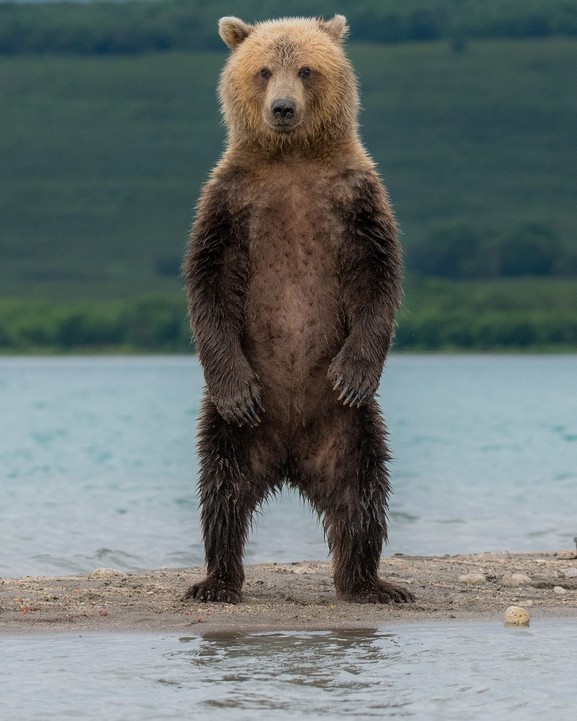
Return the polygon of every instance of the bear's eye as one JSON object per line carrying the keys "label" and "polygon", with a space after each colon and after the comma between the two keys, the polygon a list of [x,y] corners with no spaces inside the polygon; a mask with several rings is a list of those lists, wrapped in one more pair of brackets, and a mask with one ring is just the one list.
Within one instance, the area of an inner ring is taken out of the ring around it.
{"label": "bear's eye", "polygon": [[260,70],[260,76],[265,79],[267,79],[271,77],[272,76],[272,72],[267,68],[265,67]]}
{"label": "bear's eye", "polygon": [[310,68],[311,67],[305,66],[300,69],[298,73],[299,77],[303,78],[307,78],[311,76],[312,72]]}

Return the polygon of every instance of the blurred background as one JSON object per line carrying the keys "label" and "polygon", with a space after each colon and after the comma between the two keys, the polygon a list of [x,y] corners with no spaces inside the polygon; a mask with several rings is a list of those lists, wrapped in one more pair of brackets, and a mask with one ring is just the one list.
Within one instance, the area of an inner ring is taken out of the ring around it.
{"label": "blurred background", "polygon": [[572,0],[330,0],[268,2],[260,0],[136,0],[132,2],[0,2],[0,352],[130,351],[175,352],[189,349],[189,333],[179,267],[200,187],[222,151],[225,133],[220,121],[215,88],[227,51],[217,35],[217,18],[230,13],[251,21],[282,15],[347,14],[351,29],[349,48],[362,88],[362,135],[389,189],[403,233],[407,267],[406,298],[397,336],[397,349],[563,350],[577,347],[577,3]]}

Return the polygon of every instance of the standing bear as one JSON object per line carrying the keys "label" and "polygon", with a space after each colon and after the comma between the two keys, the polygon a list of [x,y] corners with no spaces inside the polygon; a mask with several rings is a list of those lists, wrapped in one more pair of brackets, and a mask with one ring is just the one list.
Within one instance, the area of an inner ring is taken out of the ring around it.
{"label": "standing bear", "polygon": [[414,599],[408,590],[378,578],[380,552],[387,537],[388,455],[385,428],[375,396],[395,326],[395,314],[400,305],[402,264],[394,217],[374,164],[359,140],[357,79],[341,46],[348,30],[345,17],[338,15],[330,20],[291,18],[250,25],[232,16],[220,19],[220,36],[232,52],[219,80],[220,101],[228,130],[227,148],[203,190],[183,266],[191,323],[206,383],[199,424],[200,498],[208,577],[189,588],[185,597],[205,601],[240,602],[244,578],[243,551],[254,510],[285,483],[308,499],[322,520],[334,564],[334,580],[338,597],[353,602],[407,602]]}

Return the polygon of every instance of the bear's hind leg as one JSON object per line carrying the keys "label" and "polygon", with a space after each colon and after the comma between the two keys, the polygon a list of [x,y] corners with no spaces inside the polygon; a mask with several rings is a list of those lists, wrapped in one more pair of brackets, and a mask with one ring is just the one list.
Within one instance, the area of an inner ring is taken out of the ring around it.
{"label": "bear's hind leg", "polygon": [[244,426],[240,428],[224,421],[210,402],[206,402],[200,427],[199,438],[200,472],[199,489],[203,535],[207,568],[207,578],[189,587],[184,599],[233,603],[241,602],[244,578],[243,553],[254,510],[262,501],[270,488],[263,475],[259,476],[252,472],[250,460],[250,444],[256,430]]}
{"label": "bear's hind leg", "polygon": [[414,595],[407,589],[379,578],[378,570],[383,542],[387,539],[387,499],[390,491],[386,463],[389,457],[385,441],[385,429],[377,406],[374,401],[369,406],[356,409],[339,409],[338,418],[326,425],[320,439],[321,454],[308,469],[305,493],[322,516],[329,547],[333,556],[334,578],[337,596],[347,601],[363,603],[401,603],[414,601]]}

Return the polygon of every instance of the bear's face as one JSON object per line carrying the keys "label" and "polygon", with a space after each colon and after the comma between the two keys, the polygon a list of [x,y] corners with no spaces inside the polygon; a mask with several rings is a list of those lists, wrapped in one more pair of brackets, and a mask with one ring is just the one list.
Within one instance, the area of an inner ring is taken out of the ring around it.
{"label": "bear's face", "polygon": [[337,16],[328,22],[298,18],[265,22],[252,26],[234,18],[223,18],[219,23],[221,37],[233,51],[221,76],[220,97],[232,144],[242,142],[270,149],[326,143],[332,139],[344,139],[356,134],[357,94],[355,77],[342,48],[342,41],[347,31],[345,17]]}

